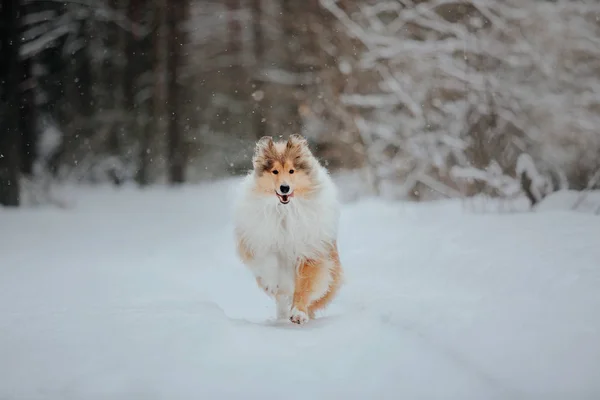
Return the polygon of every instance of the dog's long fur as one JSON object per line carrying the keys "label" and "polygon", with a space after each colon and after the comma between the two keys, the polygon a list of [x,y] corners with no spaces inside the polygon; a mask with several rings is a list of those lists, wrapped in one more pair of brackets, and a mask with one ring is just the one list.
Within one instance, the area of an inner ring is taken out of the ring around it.
{"label": "dog's long fur", "polygon": [[[271,137],[264,137],[257,142],[253,159],[253,169],[243,181],[235,210],[235,227],[238,255],[254,274],[258,285],[276,300],[278,318],[288,318],[295,323],[302,324],[314,317],[316,311],[327,306],[335,295],[342,281],[342,269],[338,253],[337,242],[339,207],[336,189],[327,171],[312,154],[305,139],[299,135],[292,135],[287,142],[274,142]],[[291,187],[288,196],[280,190],[282,184]]]}

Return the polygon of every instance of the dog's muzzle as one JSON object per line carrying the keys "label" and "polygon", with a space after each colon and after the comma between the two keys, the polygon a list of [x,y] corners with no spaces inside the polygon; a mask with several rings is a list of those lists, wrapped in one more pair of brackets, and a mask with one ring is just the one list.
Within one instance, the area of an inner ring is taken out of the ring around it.
{"label": "dog's muzzle", "polygon": [[293,191],[292,193],[282,194],[276,192],[277,197],[278,197],[281,204],[288,204],[293,196]]}

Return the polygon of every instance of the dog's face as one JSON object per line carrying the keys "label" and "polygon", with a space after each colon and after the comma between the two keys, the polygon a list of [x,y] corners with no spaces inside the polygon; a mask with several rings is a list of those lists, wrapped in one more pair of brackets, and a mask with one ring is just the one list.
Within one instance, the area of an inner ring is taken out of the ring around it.
{"label": "dog's face", "polygon": [[292,135],[287,142],[274,142],[271,137],[263,137],[257,143],[253,159],[254,172],[256,176],[256,189],[263,194],[276,196],[281,204],[288,204],[295,197],[305,196],[313,190],[314,184],[312,177],[313,169],[312,155],[304,138],[299,135]]}

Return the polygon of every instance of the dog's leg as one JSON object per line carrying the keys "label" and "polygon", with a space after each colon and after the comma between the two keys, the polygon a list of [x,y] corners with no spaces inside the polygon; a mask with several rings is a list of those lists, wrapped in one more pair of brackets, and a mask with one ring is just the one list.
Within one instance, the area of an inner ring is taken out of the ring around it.
{"label": "dog's leg", "polygon": [[322,296],[315,293],[323,290],[323,284],[327,289],[327,284],[329,273],[326,263],[322,260],[306,260],[301,262],[296,275],[294,294],[290,320],[295,323],[300,324],[308,322],[309,318],[309,308],[310,304]]}
{"label": "dog's leg", "polygon": [[311,294],[315,285],[316,277],[319,273],[320,269],[319,263],[315,260],[306,260],[301,263],[298,269],[296,277],[295,287],[290,318],[293,323],[300,324],[306,323],[309,319],[308,310]]}
{"label": "dog's leg", "polygon": [[316,311],[324,308],[329,305],[336,295],[343,281],[343,273],[336,241],[334,241],[331,246],[328,254],[323,263],[323,271],[326,271],[321,276],[311,296],[311,303],[308,308],[308,312],[309,318],[314,319]]}
{"label": "dog's leg", "polygon": [[327,281],[328,285],[327,289],[323,292],[315,291],[315,297],[321,296],[309,305],[308,311],[309,317],[313,320],[316,311],[323,309],[329,305],[336,295],[342,283],[343,273],[339,260],[332,260],[332,266],[329,268],[330,276]]}
{"label": "dog's leg", "polygon": [[256,281],[258,286],[268,294],[274,296],[277,290],[277,286],[279,265],[276,255],[269,255],[262,257],[258,257],[248,248],[243,240],[239,236],[237,239],[237,251],[244,264],[248,266],[255,276]]}
{"label": "dog's leg", "polygon": [[286,320],[290,317],[291,298],[289,295],[278,293],[276,296],[277,319],[282,320]]}
{"label": "dog's leg", "polygon": [[298,324],[302,324],[315,317],[315,311],[326,307],[335,296],[341,283],[342,277],[342,271],[337,252],[332,252],[329,256],[323,259],[312,260],[308,260],[302,263],[299,267],[296,279],[292,310],[291,321]]}
{"label": "dog's leg", "polygon": [[277,257],[274,255],[268,255],[263,257],[258,257],[252,260],[248,265],[254,274],[258,285],[260,287],[270,296],[275,297],[279,290],[279,265]]}
{"label": "dog's leg", "polygon": [[295,277],[296,272],[294,263],[281,256],[279,258],[279,290],[276,297],[277,311],[277,319],[289,319],[293,293],[294,293]]}

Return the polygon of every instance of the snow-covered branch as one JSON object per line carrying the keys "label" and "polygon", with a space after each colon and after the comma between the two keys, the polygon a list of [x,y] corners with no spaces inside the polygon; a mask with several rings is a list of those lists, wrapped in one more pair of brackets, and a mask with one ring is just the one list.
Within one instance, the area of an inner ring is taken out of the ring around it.
{"label": "snow-covered branch", "polygon": [[429,0],[415,4],[409,1],[361,2],[342,5],[334,0],[321,0],[321,5],[335,17],[340,28],[361,47],[351,74],[359,84],[340,94],[341,103],[360,112],[358,125],[362,134],[376,151],[368,152],[389,178],[389,167],[395,165],[397,178],[413,176],[411,171],[424,171],[442,181],[452,179],[457,190],[466,181],[479,181],[506,195],[520,188],[520,175],[526,176],[536,197],[542,198],[557,175],[567,177],[571,187],[583,188],[588,181],[579,175],[593,174],[600,166],[600,135],[596,132],[600,122],[600,77],[596,71],[600,61],[600,42],[597,38],[599,3],[582,0],[558,0],[554,2],[523,2],[519,0]]}

